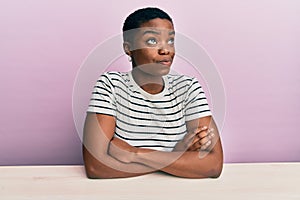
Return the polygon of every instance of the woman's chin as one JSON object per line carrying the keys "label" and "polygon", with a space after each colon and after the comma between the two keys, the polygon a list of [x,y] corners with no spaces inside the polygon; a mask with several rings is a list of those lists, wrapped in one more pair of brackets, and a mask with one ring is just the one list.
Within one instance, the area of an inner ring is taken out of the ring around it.
{"label": "woman's chin", "polygon": [[169,74],[170,70],[170,68],[168,67],[163,69],[157,70],[158,71],[154,74],[157,76],[164,76],[168,74]]}
{"label": "woman's chin", "polygon": [[160,66],[154,65],[156,66],[151,66],[151,68],[148,66],[140,66],[137,68],[134,69],[138,69],[146,74],[153,76],[164,76],[168,74],[169,74],[171,68],[169,67],[171,66],[165,65],[158,65]]}
{"label": "woman's chin", "polygon": [[170,73],[170,69],[168,69],[169,70],[166,70],[165,74],[164,72],[162,76],[168,75]]}

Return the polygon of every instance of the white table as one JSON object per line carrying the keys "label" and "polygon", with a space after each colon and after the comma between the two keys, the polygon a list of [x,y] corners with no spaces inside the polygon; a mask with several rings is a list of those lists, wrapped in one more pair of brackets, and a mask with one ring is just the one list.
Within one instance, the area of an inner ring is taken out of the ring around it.
{"label": "white table", "polygon": [[253,200],[266,199],[274,200],[278,199],[283,200],[295,199],[300,200],[300,163],[266,163],[256,164],[225,164],[223,172],[220,178],[216,179],[189,179],[179,178],[164,174],[158,173],[132,178],[91,180],[86,178],[83,166],[4,166],[0,167],[0,200],[23,199],[36,199],[40,200],[47,199],[51,200],[58,199],[66,200],[67,199],[77,200],[92,199],[102,200],[111,199],[141,199],[151,200],[162,199],[166,200],[179,199],[184,200],[195,199],[199,200],[216,199],[220,200],[227,199],[233,200],[234,199],[242,200],[249,199]]}

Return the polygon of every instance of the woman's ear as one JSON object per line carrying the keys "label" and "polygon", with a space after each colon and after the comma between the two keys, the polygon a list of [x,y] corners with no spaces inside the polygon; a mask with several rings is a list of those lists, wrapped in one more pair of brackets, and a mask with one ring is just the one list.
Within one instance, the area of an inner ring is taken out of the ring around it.
{"label": "woman's ear", "polygon": [[131,53],[131,44],[128,42],[124,42],[123,44],[123,48],[125,52],[128,56],[129,56],[133,55]]}

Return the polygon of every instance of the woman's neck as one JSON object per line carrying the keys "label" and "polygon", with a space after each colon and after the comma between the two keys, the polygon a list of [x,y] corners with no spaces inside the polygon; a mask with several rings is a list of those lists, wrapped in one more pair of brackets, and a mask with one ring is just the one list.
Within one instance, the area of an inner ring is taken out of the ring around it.
{"label": "woman's neck", "polygon": [[164,87],[164,82],[162,77],[160,76],[154,76],[146,73],[137,68],[133,68],[132,73],[133,78],[136,83],[145,91],[148,93],[153,94],[157,94],[163,91]]}

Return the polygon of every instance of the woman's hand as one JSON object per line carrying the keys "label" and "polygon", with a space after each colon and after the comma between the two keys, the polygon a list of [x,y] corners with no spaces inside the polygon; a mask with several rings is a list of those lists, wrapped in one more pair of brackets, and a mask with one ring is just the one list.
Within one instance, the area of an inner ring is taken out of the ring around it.
{"label": "woman's hand", "polygon": [[213,129],[209,129],[205,126],[201,127],[200,127],[191,132],[187,133],[183,139],[179,142],[176,145],[173,150],[174,151],[210,151],[212,147],[212,140],[215,135],[213,131],[215,131]]}
{"label": "woman's hand", "polygon": [[196,134],[196,136],[193,141],[192,145],[189,147],[188,151],[210,151],[212,148],[213,141],[212,141],[215,135],[214,132],[214,128],[208,129],[205,127],[207,129],[203,130],[203,129],[198,131]]}
{"label": "woman's hand", "polygon": [[109,147],[109,155],[110,155],[121,162],[125,163],[129,163],[133,162],[135,154],[137,153],[137,148],[130,145],[124,141],[118,138],[114,137],[111,141]]}

